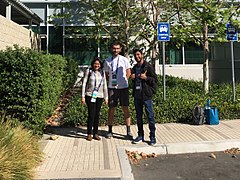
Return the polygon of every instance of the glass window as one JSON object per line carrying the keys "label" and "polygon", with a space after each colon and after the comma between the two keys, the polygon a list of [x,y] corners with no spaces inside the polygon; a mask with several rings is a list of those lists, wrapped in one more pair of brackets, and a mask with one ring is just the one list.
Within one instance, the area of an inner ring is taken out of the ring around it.
{"label": "glass window", "polygon": [[61,14],[62,12],[62,5],[60,4],[49,4],[49,11],[48,18],[50,19],[47,19],[51,22],[54,22],[54,24],[61,25],[62,25],[62,21],[64,21],[60,18],[53,18],[50,16]]}
{"label": "glass window", "polygon": [[65,41],[66,52],[66,56],[70,57],[74,59],[78,60],[80,65],[89,65],[93,58],[97,56],[97,45],[95,40],[94,39],[78,38],[66,38]]}
{"label": "glass window", "polygon": [[62,27],[49,27],[49,53],[54,54],[62,54],[63,50],[63,31]]}
{"label": "glass window", "polygon": [[166,64],[183,64],[182,57],[182,53],[181,49],[179,49],[171,48],[168,52],[167,50],[166,57]]}
{"label": "glass window", "polygon": [[185,45],[185,64],[203,64],[204,60],[204,55],[203,48],[201,46],[197,45],[193,42],[190,42]]}
{"label": "glass window", "polygon": [[42,3],[36,3],[38,4],[34,3],[36,4],[28,3],[24,3],[24,5],[25,5],[32,11],[40,17],[43,21],[42,25],[45,24],[46,20],[46,12],[45,14],[46,5]]}
{"label": "glass window", "polygon": [[111,41],[107,38],[105,38],[101,40],[99,44],[100,48],[100,57],[103,61],[104,60],[110,56],[111,54],[109,50],[110,42]]}
{"label": "glass window", "polygon": [[[198,47],[195,43],[191,43],[185,44],[184,49],[184,53],[182,48],[178,48],[172,43],[167,43],[166,45],[165,63],[168,64],[183,64],[183,52],[184,54],[185,60],[185,64],[203,64],[204,60],[204,55],[203,48],[199,46]],[[162,56],[160,62],[161,64],[162,62]],[[162,50],[162,47],[161,48]],[[162,52],[161,53],[162,55]]]}
{"label": "glass window", "polygon": [[204,59],[204,55],[203,50],[196,50],[192,49],[194,50],[185,50],[185,63],[188,64],[203,64]]}
{"label": "glass window", "polygon": [[45,14],[45,9],[39,8],[35,8],[31,9],[34,13],[38,15],[43,21],[44,23],[46,21]]}

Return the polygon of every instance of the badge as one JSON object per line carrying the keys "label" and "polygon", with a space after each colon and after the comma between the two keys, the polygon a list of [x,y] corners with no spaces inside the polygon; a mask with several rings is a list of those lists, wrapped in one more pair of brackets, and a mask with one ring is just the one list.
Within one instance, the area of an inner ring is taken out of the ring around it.
{"label": "badge", "polygon": [[137,90],[141,90],[141,81],[138,77],[136,80],[135,89]]}
{"label": "badge", "polygon": [[98,91],[95,89],[92,94],[91,102],[95,103],[96,102],[97,94],[98,96]]}
{"label": "badge", "polygon": [[136,90],[140,90],[141,88],[141,86],[136,86]]}
{"label": "badge", "polygon": [[96,102],[96,98],[93,98],[92,96],[91,101],[91,102],[95,103]]}
{"label": "badge", "polygon": [[92,98],[95,98],[96,100],[98,93],[98,91],[96,90],[94,90],[92,94]]}
{"label": "badge", "polygon": [[114,74],[112,76],[112,86],[116,86],[117,84],[117,76],[118,75]]}

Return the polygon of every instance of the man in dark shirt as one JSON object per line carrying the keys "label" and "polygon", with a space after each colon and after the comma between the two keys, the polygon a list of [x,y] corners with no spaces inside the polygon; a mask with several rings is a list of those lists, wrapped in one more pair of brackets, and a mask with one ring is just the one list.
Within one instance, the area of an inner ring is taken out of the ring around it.
{"label": "man in dark shirt", "polygon": [[158,79],[153,67],[147,62],[143,59],[143,55],[142,50],[138,49],[137,49],[132,53],[134,53],[134,57],[137,63],[132,69],[131,72],[131,77],[133,80],[133,91],[134,103],[136,111],[137,124],[138,128],[138,136],[131,142],[135,144],[144,141],[143,119],[143,107],[145,107],[145,109],[147,116],[149,125],[150,133],[150,145],[155,145],[156,143],[155,130],[156,130],[153,110],[153,106],[152,97],[155,93]]}

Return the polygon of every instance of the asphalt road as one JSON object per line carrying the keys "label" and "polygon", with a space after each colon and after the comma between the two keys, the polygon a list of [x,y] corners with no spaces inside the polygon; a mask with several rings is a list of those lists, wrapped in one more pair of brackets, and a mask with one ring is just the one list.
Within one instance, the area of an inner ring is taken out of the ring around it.
{"label": "asphalt road", "polygon": [[137,164],[131,164],[135,180],[174,180],[178,179],[191,180],[240,180],[240,154],[227,153],[221,152],[215,152],[211,153],[203,153],[189,154],[167,155],[159,155],[155,158],[151,157],[144,160],[143,159],[139,160]]}

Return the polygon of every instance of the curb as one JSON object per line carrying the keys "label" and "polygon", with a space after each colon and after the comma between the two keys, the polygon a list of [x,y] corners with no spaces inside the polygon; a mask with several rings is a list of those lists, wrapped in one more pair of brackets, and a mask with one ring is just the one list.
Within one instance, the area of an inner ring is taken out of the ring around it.
{"label": "curb", "polygon": [[120,147],[118,148],[117,149],[117,150],[119,158],[120,165],[121,169],[121,173],[122,175],[121,180],[134,180],[134,176],[133,175],[131,166],[127,156],[125,147]]}
{"label": "curb", "polygon": [[134,176],[133,175],[131,166],[126,153],[126,150],[130,151],[134,151],[143,152],[148,154],[152,153],[164,155],[170,154],[174,154],[195,153],[210,152],[223,151],[229,149],[238,147],[239,149],[240,147],[240,139],[233,139],[229,140],[214,141],[196,142],[189,142],[175,143],[159,144],[155,146],[138,145],[134,146],[125,146],[119,147],[117,148],[122,174],[122,180],[134,180]]}
{"label": "curb", "polygon": [[230,140],[212,141],[200,142],[182,143],[170,143],[165,145],[166,147],[166,154],[177,154],[190,153],[194,153],[209,152],[222,151],[235,147],[240,147],[240,139],[235,139],[237,140],[232,139]]}

